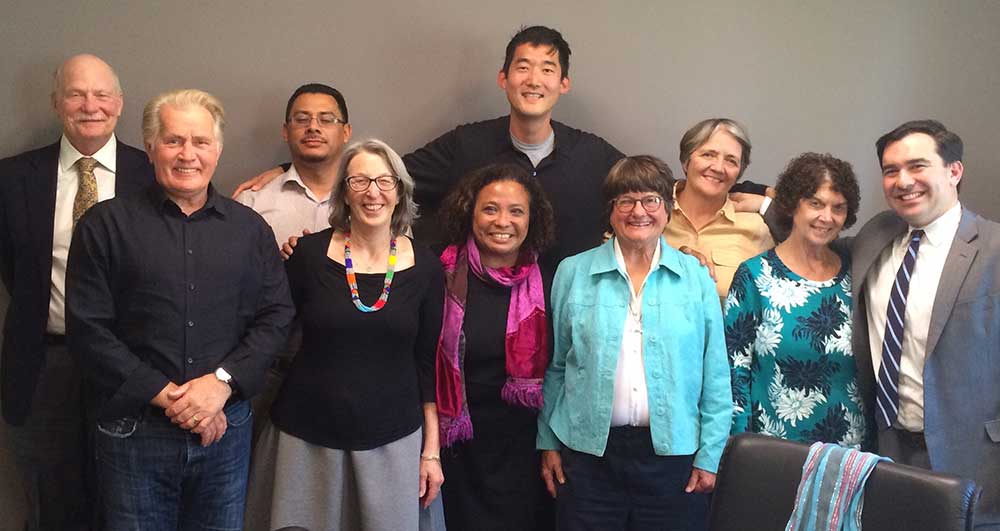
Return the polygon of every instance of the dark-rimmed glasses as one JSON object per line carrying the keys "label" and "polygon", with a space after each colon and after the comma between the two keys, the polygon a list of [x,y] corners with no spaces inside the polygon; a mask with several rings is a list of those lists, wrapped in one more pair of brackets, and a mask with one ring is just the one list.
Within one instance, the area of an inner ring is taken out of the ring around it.
{"label": "dark-rimmed glasses", "polygon": [[357,192],[363,192],[368,190],[373,182],[378,189],[384,191],[391,191],[397,187],[399,180],[396,176],[386,174],[377,177],[357,176],[351,176],[347,178],[346,182],[350,189]]}
{"label": "dark-rimmed glasses", "polygon": [[648,213],[652,213],[657,211],[663,202],[663,197],[656,195],[649,195],[638,199],[627,197],[620,197],[613,200],[614,208],[621,213],[629,213],[633,211],[636,203],[641,203],[644,209]]}
{"label": "dark-rimmed glasses", "polygon": [[327,128],[332,127],[337,124],[346,124],[347,122],[332,113],[321,113],[315,116],[307,113],[297,113],[290,118],[291,125],[297,128],[308,128],[315,119],[319,126],[323,128]]}

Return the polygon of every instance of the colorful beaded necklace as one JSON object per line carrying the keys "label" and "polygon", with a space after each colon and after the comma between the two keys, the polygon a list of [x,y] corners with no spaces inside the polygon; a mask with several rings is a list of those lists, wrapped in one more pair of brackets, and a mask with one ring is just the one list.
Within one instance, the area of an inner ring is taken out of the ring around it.
{"label": "colorful beaded necklace", "polygon": [[389,296],[390,288],[394,275],[394,268],[396,264],[396,253],[397,251],[396,240],[393,236],[390,242],[390,251],[388,259],[388,263],[384,281],[384,288],[379,298],[373,306],[368,306],[361,302],[358,289],[356,275],[353,269],[353,264],[350,249],[350,234],[348,231],[345,235],[344,254],[347,280],[350,289],[352,301],[359,310],[366,313],[378,311],[384,307]]}

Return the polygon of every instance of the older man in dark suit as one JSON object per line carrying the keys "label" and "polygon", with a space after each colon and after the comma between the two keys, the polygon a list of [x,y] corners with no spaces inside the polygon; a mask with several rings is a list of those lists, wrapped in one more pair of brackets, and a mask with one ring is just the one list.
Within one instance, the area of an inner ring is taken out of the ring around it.
{"label": "older man in dark suit", "polygon": [[56,72],[51,102],[64,127],[60,141],[0,161],[0,276],[11,298],[4,325],[2,355],[2,408],[13,453],[20,472],[28,502],[28,529],[62,530],[85,529],[90,525],[91,502],[85,480],[86,448],[85,424],[79,368],[65,348],[64,290],[67,254],[76,220],[93,203],[141,189],[152,181],[152,169],[144,152],[119,142],[113,133],[124,104],[119,80],[109,65],[94,55],[77,55],[64,62]]}
{"label": "older man in dark suit", "polygon": [[852,248],[853,297],[855,302],[853,344],[861,389],[878,427],[878,452],[903,463],[973,478],[984,488],[976,529],[1000,529],[1000,303],[1000,224],[985,219],[960,205],[958,190],[964,173],[962,139],[935,120],[907,122],[877,140],[884,194],[890,210],[877,215],[859,231]]}

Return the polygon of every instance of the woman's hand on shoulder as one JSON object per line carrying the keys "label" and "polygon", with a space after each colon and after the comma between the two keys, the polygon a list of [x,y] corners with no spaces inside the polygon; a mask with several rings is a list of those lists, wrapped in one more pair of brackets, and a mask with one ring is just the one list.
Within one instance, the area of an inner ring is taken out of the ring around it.
{"label": "woman's hand on shoulder", "polygon": [[715,272],[714,263],[703,254],[691,247],[683,245],[677,249],[682,253],[696,258],[703,267],[707,267],[709,274],[713,281],[717,281]]}
{"label": "woman's hand on shoulder", "polygon": [[[283,243],[281,249],[281,253],[282,259],[287,261],[294,253],[294,249],[297,245],[299,237],[295,235],[291,235],[288,240],[289,241]],[[302,236],[307,235],[311,233],[308,229],[303,229]]]}

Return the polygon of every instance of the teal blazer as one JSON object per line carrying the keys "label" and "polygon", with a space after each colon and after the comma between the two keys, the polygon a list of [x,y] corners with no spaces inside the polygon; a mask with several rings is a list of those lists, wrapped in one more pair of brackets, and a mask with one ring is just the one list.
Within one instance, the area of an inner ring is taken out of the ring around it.
{"label": "teal blazer", "polygon": [[[652,444],[657,455],[695,455],[694,467],[715,473],[732,421],[732,399],[721,309],[713,280],[697,260],[673,249],[660,237],[660,259],[647,277],[642,300],[643,356],[649,403]],[[543,381],[544,405],[538,421],[537,448],[558,450],[565,446],[580,452],[603,456],[610,428],[615,376],[629,298],[629,285],[615,257],[612,240],[600,246],[568,258],[559,265],[551,291],[554,346],[553,356]]]}

